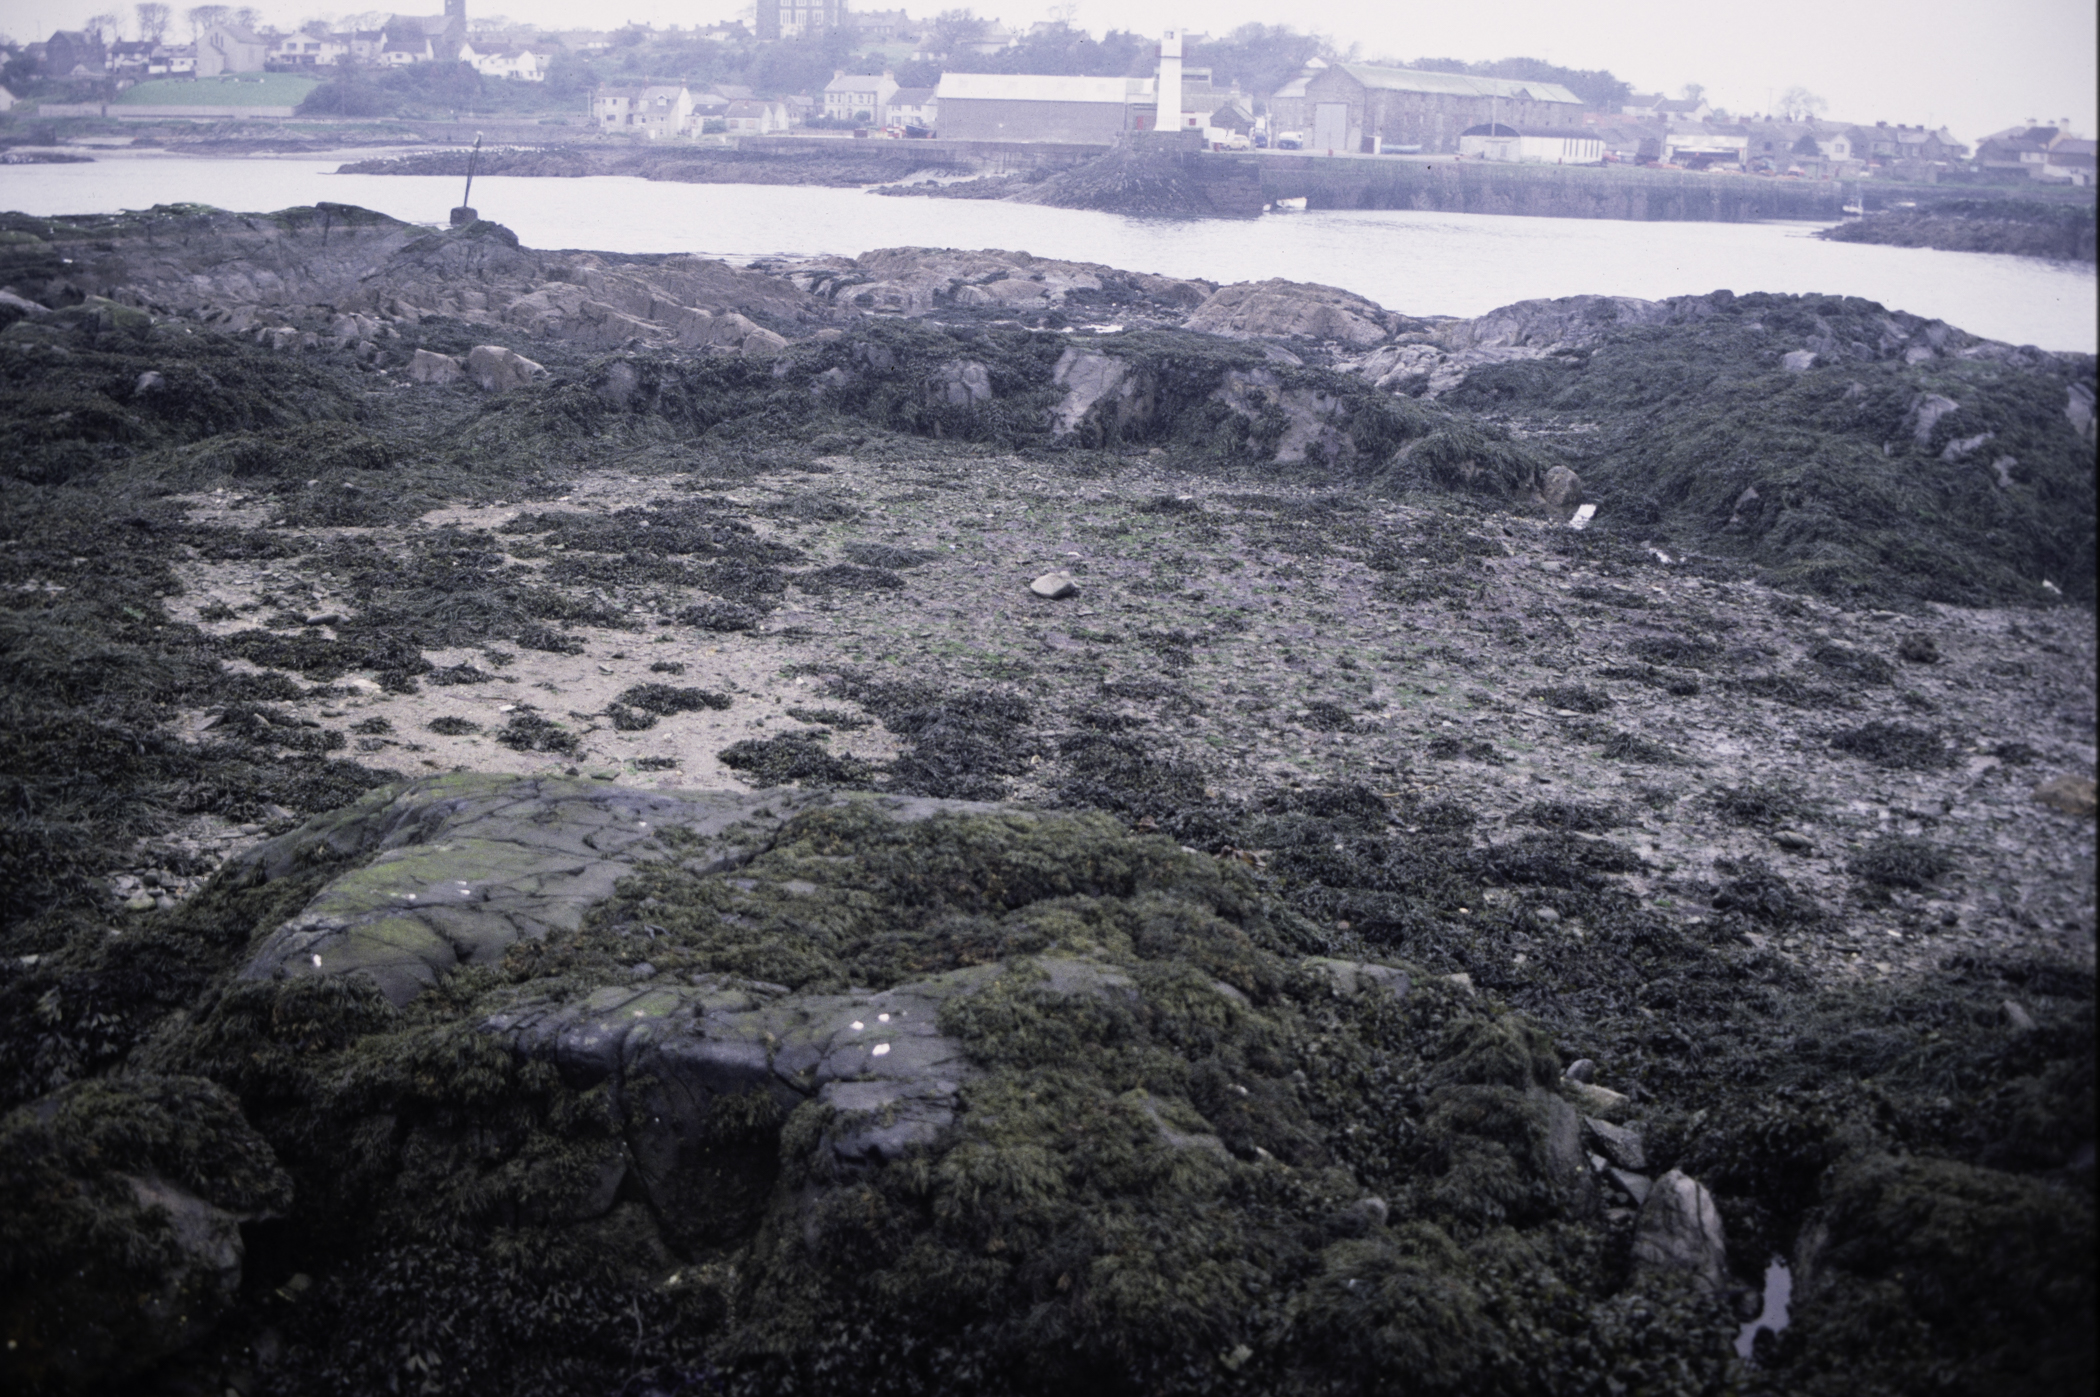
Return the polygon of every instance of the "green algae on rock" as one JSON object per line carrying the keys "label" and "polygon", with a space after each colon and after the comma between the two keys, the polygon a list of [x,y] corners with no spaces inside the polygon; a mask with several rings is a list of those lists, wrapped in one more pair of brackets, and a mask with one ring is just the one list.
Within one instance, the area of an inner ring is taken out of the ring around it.
{"label": "green algae on rock", "polygon": [[[1455,989],[1371,961],[1323,956],[1339,943],[1264,895],[1245,871],[1106,820],[900,799],[781,794],[689,799],[573,783],[448,777],[376,796],[266,847],[225,876],[237,886],[288,877],[318,857],[340,871],[302,913],[262,940],[215,1004],[155,1045],[153,1060],[222,1074],[241,1092],[299,1187],[276,1246],[332,1235],[350,1272],[420,1244],[501,1261],[504,1230],[536,1224],[561,1256],[638,1226],[654,1234],[611,1283],[648,1291],[709,1256],[718,1270],[685,1333],[738,1390],[798,1390],[840,1364],[940,1388],[1210,1390],[1241,1384],[1499,1386],[1561,1344],[1596,1342],[1582,1308],[1538,1308],[1539,1339],[1513,1338],[1492,1313],[1538,1303],[1539,1266],[1584,1293],[1611,1289],[1595,1255],[1562,1233],[1596,1207],[1549,1039]],[[1439,1336],[1378,1340],[1365,1368],[1338,1370],[1328,1343],[1358,1267],[1383,1306],[1428,1283],[1457,1307]],[[1484,1228],[1529,1260],[1521,1285],[1462,1247]],[[1359,1074],[1410,1063],[1413,1083],[1373,1100],[1352,1088]],[[1668,1323],[1705,1334],[1725,1317],[1687,1298]],[[354,1334],[299,1361],[344,1363]],[[367,1218],[354,1201],[374,1189],[396,1200]],[[1484,1351],[1456,1338],[1494,1327],[1504,1337]],[[465,1191],[464,1150],[483,1160]],[[497,854],[517,866],[489,885]],[[445,948],[441,972],[417,948]]]}

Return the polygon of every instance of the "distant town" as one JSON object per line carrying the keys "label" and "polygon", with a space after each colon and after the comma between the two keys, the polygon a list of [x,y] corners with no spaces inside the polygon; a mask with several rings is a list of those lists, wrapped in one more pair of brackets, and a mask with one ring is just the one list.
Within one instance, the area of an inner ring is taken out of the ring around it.
{"label": "distant town", "polygon": [[1172,130],[1209,149],[1669,168],[1791,179],[2090,186],[2096,145],[2067,119],[2028,115],[1969,144],[1945,128],[1886,119],[1847,119],[1802,87],[1776,88],[1771,111],[1731,112],[1711,105],[1696,82],[1673,94],[1634,91],[1608,71],[1564,69],[1544,60],[1377,59],[1284,26],[1250,25],[1226,33],[1094,34],[1057,20],[1018,29],[963,9],[917,19],[902,10],[853,11],[841,0],[758,0],[752,21],[681,28],[546,29],[468,14],[465,0],[446,0],[441,15],[364,14],[276,31],[249,8],[141,3],[26,43],[0,37],[0,110],[16,118],[414,120],[471,118],[534,124],[547,142],[592,139],[692,143],[787,135],[1109,146],[1133,133]]}

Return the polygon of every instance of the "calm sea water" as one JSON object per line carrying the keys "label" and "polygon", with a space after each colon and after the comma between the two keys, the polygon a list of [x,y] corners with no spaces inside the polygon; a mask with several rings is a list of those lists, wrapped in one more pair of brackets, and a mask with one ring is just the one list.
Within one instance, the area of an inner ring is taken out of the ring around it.
{"label": "calm sea water", "polygon": [[[530,246],[633,252],[687,251],[739,260],[772,254],[853,253],[889,246],[995,247],[1221,282],[1278,277],[1339,285],[1403,313],[1473,316],[1517,300],[1590,293],[1652,298],[1720,289],[1858,295],[1993,338],[2055,350],[2096,351],[2094,268],[2007,256],[1827,243],[1809,236],[1814,224],[1652,223],[1378,211],[1272,215],[1250,222],[1157,220],[984,202],[879,197],[861,191],[799,187],[655,183],[622,176],[583,179],[479,178],[472,194],[481,215],[508,225]],[[457,179],[337,175],[335,161],[127,156],[78,165],[0,167],[0,208],[38,214],[111,211],[190,199],[239,210],[266,210],[327,200],[363,205],[404,219],[437,222],[460,197]]]}

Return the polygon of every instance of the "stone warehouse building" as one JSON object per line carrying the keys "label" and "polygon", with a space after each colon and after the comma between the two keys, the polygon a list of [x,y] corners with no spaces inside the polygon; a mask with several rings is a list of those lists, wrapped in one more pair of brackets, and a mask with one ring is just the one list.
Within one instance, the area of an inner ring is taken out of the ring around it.
{"label": "stone warehouse building", "polygon": [[937,89],[939,128],[943,138],[1111,145],[1129,131],[1150,127],[1156,103],[1153,78],[1088,77],[1035,75],[945,73]]}
{"label": "stone warehouse building", "polygon": [[1560,84],[1338,63],[1307,70],[1277,92],[1270,102],[1273,129],[1302,132],[1308,151],[1376,153],[1380,145],[1419,145],[1425,152],[1456,153],[1462,133],[1476,126],[1500,124],[1532,131],[1578,127],[1585,107],[1571,91]]}

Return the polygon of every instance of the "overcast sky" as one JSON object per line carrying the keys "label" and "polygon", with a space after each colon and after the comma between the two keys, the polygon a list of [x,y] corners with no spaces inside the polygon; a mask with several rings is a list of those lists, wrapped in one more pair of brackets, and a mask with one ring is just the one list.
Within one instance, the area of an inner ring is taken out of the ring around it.
{"label": "overcast sky", "polygon": [[[1443,56],[1475,60],[1525,55],[1576,68],[1608,68],[1640,90],[1677,91],[1689,81],[1703,84],[1711,101],[1734,112],[1764,111],[1773,95],[1796,83],[1826,98],[1836,119],[1946,124],[1964,141],[2032,117],[2049,122],[2067,117],[2087,137],[2096,129],[2096,31],[2093,0],[1906,0],[1767,0],[1738,6],[1644,0],[1571,5],[1562,0],[1501,0],[1493,5],[1396,5],[1390,0],[1346,0],[1310,9],[1273,0],[1076,0],[1076,23],[1097,33],[1111,26],[1153,32],[1175,22],[1190,30],[1222,32],[1244,22],[1282,23],[1327,34],[1343,47],[1360,42],[1365,58]],[[750,10],[738,0],[469,0],[470,11],[552,26],[707,23]],[[102,7],[93,0],[0,0],[0,29],[47,31]],[[1018,26],[1050,16],[1053,0],[905,0],[904,9],[927,17],[960,3]],[[290,27],[299,19],[364,7],[259,0],[267,20]],[[435,12],[438,0],[400,0],[406,13]],[[889,8],[897,0],[863,0],[862,8]]]}

